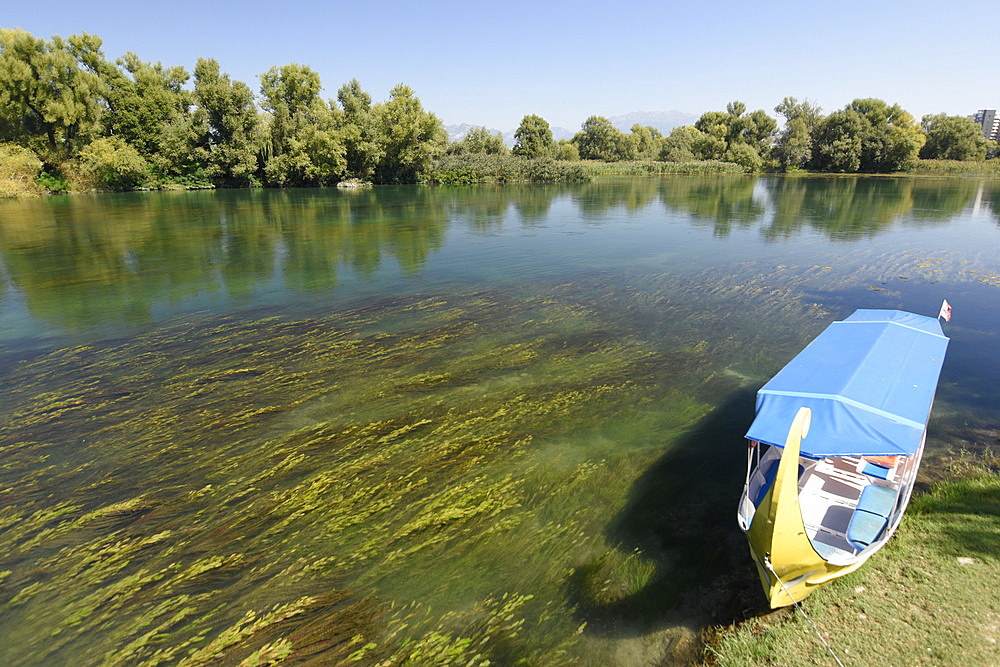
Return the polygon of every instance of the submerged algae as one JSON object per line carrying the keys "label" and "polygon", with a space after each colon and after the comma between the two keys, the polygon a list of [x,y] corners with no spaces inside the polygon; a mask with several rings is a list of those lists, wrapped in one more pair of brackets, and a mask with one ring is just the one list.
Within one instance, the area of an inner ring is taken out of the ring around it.
{"label": "submerged algae", "polygon": [[[541,296],[486,290],[429,298],[396,298],[291,320],[265,312],[242,317],[197,315],[122,339],[60,349],[17,364],[3,386],[9,398],[0,430],[2,442],[0,536],[3,624],[10,639],[0,650],[5,662],[42,664],[69,658],[83,663],[204,664],[218,660],[259,664],[301,660],[460,664],[523,658],[550,665],[600,653],[609,635],[580,633],[587,615],[576,607],[644,598],[636,593],[670,575],[669,558],[620,544],[607,519],[626,505],[635,479],[708,413],[711,404],[774,363],[745,354],[748,327],[708,307],[692,314],[685,302],[758,298],[776,288],[713,276],[713,286],[649,275],[623,286],[602,280],[552,286]],[[810,323],[818,307],[771,299],[771,313]],[[580,595],[568,591],[582,574],[588,583]],[[643,335],[643,328],[657,328],[656,343]]]}

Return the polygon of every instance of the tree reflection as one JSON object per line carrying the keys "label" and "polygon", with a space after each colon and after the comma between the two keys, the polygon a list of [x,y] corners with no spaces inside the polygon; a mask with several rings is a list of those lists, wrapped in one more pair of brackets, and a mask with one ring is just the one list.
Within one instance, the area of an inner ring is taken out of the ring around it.
{"label": "tree reflection", "polygon": [[10,282],[22,291],[33,315],[71,330],[113,321],[135,324],[150,321],[155,303],[169,303],[222,291],[230,298],[245,300],[276,278],[286,287],[298,289],[330,289],[337,285],[341,271],[370,276],[390,256],[404,272],[419,271],[432,251],[442,246],[448,219],[443,200],[427,190],[386,188],[346,193],[333,190],[169,193],[65,197],[6,205],[0,223],[0,251]]}
{"label": "tree reflection", "polygon": [[949,220],[972,203],[977,187],[976,182],[958,179],[866,178],[853,177],[813,178],[769,178],[764,181],[774,208],[768,223],[762,228],[762,234],[769,239],[786,238],[804,229],[820,231],[832,239],[847,240],[874,236],[898,222],[906,224],[933,224]]}
{"label": "tree reflection", "polygon": [[728,236],[733,228],[747,228],[764,217],[766,210],[765,202],[755,195],[756,177],[749,177],[725,175],[670,178],[660,181],[659,194],[664,204],[670,209],[690,215],[696,224],[710,223],[714,234],[720,237]]}
{"label": "tree reflection", "polygon": [[604,178],[582,185],[574,194],[573,200],[579,208],[582,217],[587,220],[603,217],[608,211],[619,208],[633,213],[641,211],[655,202],[658,194],[658,181],[650,178]]}
{"label": "tree reflection", "polygon": [[996,182],[980,183],[980,190],[976,192],[977,201],[981,206],[984,204],[988,206],[998,225],[1000,225],[1000,183]]}
{"label": "tree reflection", "polygon": [[616,219],[612,212],[641,213],[662,205],[671,217],[710,227],[717,237],[758,226],[764,238],[778,241],[808,230],[836,240],[863,239],[880,233],[895,225],[942,225],[966,209],[992,212],[1000,221],[1000,184],[960,178],[760,177],[726,175],[695,175],[660,178],[606,178],[587,184],[482,186],[449,188],[389,187],[348,191],[330,189],[221,191],[59,197],[30,201],[0,202],[0,254],[3,264],[1,294],[9,303],[11,288],[21,292],[33,316],[71,330],[109,322],[140,323],[152,320],[155,306],[215,295],[250,302],[263,290],[332,290],[349,277],[371,278],[388,267],[410,274],[424,270],[432,254],[443,247],[450,224],[475,234],[498,234],[509,224],[541,228],[552,215],[600,225]]}

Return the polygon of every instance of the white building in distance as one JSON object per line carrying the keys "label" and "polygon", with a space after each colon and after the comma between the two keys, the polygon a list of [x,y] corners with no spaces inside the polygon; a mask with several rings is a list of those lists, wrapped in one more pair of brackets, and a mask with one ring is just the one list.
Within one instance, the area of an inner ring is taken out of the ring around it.
{"label": "white building in distance", "polygon": [[1000,134],[1000,117],[995,109],[985,109],[977,111],[974,115],[970,116],[975,122],[981,126],[984,138],[990,140],[997,141]]}

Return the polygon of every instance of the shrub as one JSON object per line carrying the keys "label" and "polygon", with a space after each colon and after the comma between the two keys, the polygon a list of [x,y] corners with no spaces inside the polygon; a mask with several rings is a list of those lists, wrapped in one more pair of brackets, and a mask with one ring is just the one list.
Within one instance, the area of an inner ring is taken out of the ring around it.
{"label": "shrub", "polygon": [[750,173],[763,171],[764,161],[755,148],[746,144],[734,144],[729,147],[724,156],[724,160],[741,165]]}
{"label": "shrub", "polygon": [[79,154],[82,171],[94,178],[98,186],[114,190],[125,190],[135,188],[148,177],[149,166],[136,149],[129,145],[118,135],[95,140],[82,149]]}
{"label": "shrub", "polygon": [[438,184],[507,183],[518,182],[564,182],[589,180],[586,170],[580,164],[560,162],[549,159],[532,159],[509,155],[490,155],[478,153],[474,154],[450,155],[439,159],[423,181],[427,183]]}
{"label": "shrub", "polygon": [[35,180],[38,185],[52,193],[64,193],[70,191],[70,184],[62,174],[55,172],[42,171]]}
{"label": "shrub", "polygon": [[694,160],[683,162],[641,161],[616,162],[612,163],[602,162],[592,162],[584,163],[588,172],[594,175],[618,175],[622,176],[643,175],[692,174],[726,173],[724,174],[746,173],[747,169],[743,166],[735,163],[715,160]]}
{"label": "shrub", "polygon": [[580,161],[579,151],[573,143],[563,140],[554,144],[552,155],[554,159],[562,161]]}
{"label": "shrub", "polygon": [[12,197],[37,196],[43,193],[43,189],[36,181],[42,171],[42,162],[28,149],[12,144],[0,144],[0,197]]}

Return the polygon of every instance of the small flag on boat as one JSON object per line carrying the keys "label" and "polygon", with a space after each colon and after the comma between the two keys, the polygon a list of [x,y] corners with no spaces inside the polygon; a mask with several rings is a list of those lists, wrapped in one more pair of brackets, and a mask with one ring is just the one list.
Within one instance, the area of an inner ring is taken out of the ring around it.
{"label": "small flag on boat", "polygon": [[943,318],[946,322],[951,320],[952,307],[947,300],[943,300],[943,301],[938,317]]}

